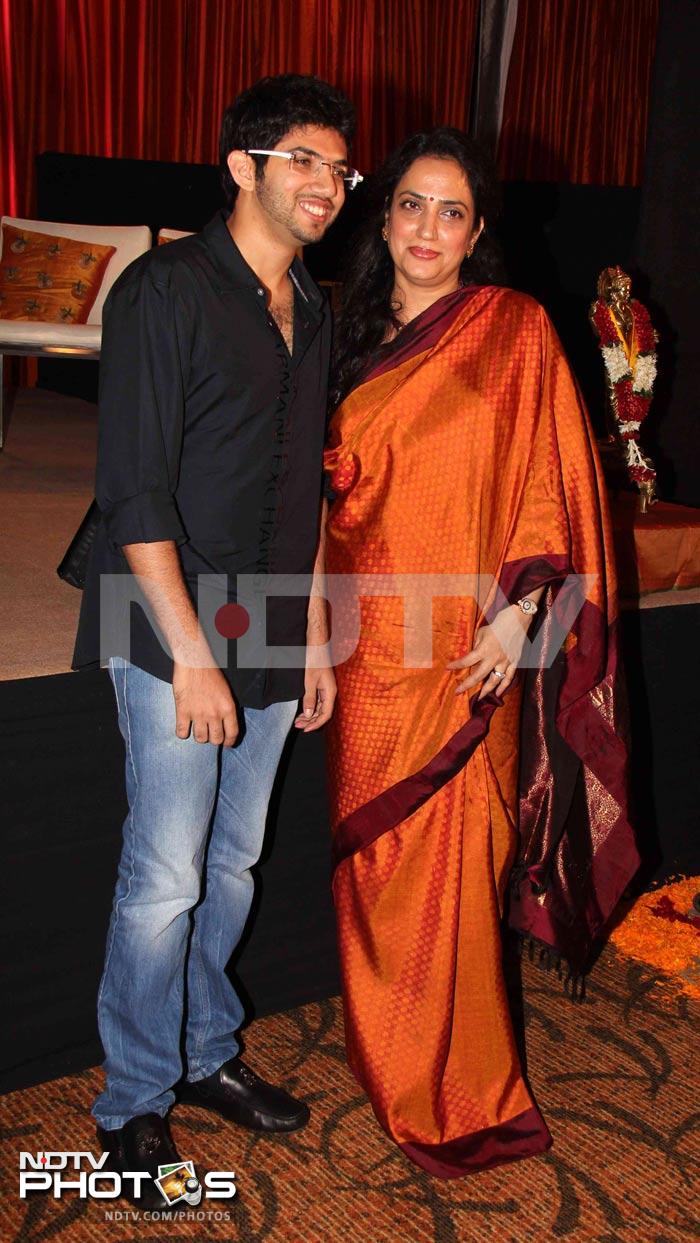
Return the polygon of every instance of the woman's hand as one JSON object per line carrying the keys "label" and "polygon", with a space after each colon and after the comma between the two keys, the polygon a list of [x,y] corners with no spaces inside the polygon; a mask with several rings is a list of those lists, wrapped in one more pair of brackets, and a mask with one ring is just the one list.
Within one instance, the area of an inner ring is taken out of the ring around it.
{"label": "woman's hand", "polygon": [[482,626],[477,632],[473,649],[464,656],[448,664],[447,668],[451,670],[466,668],[472,669],[471,674],[457,684],[456,693],[463,693],[479,683],[484,682],[477,699],[482,699],[486,694],[495,692],[498,697],[503,695],[514,679],[532,616],[525,615],[517,604],[505,608],[498,613],[492,624]]}

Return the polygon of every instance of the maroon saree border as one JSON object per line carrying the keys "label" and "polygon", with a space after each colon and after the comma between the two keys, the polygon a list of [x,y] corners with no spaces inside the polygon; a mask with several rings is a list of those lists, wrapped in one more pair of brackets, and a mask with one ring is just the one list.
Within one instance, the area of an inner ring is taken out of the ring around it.
{"label": "maroon saree border", "polygon": [[[501,591],[511,603],[538,587],[563,580],[571,570],[569,558],[563,554],[548,553],[524,557],[505,563],[501,569],[498,582]],[[486,614],[489,622],[501,606],[498,600],[494,600],[493,604]]]}
{"label": "maroon saree border", "polygon": [[552,1146],[552,1137],[538,1109],[534,1107],[506,1122],[442,1144],[402,1143],[398,1146],[415,1163],[432,1175],[443,1178],[454,1178],[481,1171],[509,1162],[543,1153]]}
{"label": "maroon saree border", "polygon": [[333,865],[334,869],[349,856],[365,848],[386,832],[408,818],[464,767],[478,745],[487,734],[493,712],[502,705],[501,699],[493,692],[476,702],[470,719],[421,770],[401,780],[349,815],[337,828],[333,841]]}
{"label": "maroon saree border", "polygon": [[361,373],[354,385],[355,388],[382,375],[435,345],[458,316],[466,303],[476,293],[488,287],[484,286],[469,286],[457,290],[440,298],[408,324],[391,342],[379,348],[370,362],[367,370]]}

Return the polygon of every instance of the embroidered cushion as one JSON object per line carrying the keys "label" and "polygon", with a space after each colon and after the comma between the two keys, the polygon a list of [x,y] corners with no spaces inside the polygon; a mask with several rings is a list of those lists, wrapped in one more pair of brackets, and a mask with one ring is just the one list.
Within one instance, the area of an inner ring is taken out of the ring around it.
{"label": "embroidered cushion", "polygon": [[3,245],[0,263],[0,318],[5,319],[84,324],[97,297],[106,268],[116,248],[109,246],[46,234],[6,224],[3,228]]}

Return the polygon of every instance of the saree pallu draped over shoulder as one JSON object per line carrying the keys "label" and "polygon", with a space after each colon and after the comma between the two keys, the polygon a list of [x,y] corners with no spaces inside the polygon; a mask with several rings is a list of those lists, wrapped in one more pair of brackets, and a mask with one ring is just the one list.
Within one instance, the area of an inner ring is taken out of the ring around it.
{"label": "saree pallu draped over shoulder", "polygon": [[[502,970],[501,921],[507,909],[512,926],[581,967],[639,862],[626,811],[626,756],[616,649],[616,600],[604,487],[590,429],[558,339],[542,309],[526,295],[491,287],[460,291],[439,300],[402,333],[334,414],[326,464],[336,496],[327,525],[327,572],[360,580],[361,630],[355,650],[336,669],[339,694],[330,732],[330,779],[335,863],[333,890],[337,914],[349,1062],[385,1130],[412,1160],[437,1176],[452,1177],[544,1151],[552,1139],[523,1079],[512,1029]],[[477,628],[506,603],[543,584],[538,666],[519,673],[504,697],[455,694],[457,675],[445,666],[472,648]],[[458,576],[476,576],[473,594],[450,594]],[[374,576],[393,576],[383,595],[366,590]],[[427,658],[419,640],[427,619],[433,649]],[[333,605],[334,634],[343,611]],[[407,661],[407,648],[423,656]]]}

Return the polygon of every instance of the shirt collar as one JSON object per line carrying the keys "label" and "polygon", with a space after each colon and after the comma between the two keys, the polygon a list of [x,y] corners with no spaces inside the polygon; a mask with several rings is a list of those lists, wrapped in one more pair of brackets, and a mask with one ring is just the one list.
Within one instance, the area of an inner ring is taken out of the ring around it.
{"label": "shirt collar", "polygon": [[[249,287],[256,292],[260,286],[259,278],[243,257],[230,234],[227,225],[227,213],[222,209],[209,223],[202,232],[202,238],[212,253],[225,282],[223,287],[229,289],[243,287]],[[322,294],[298,257],[295,257],[289,270],[290,276],[303,301],[306,308],[312,316],[320,318],[322,314],[325,300]]]}

